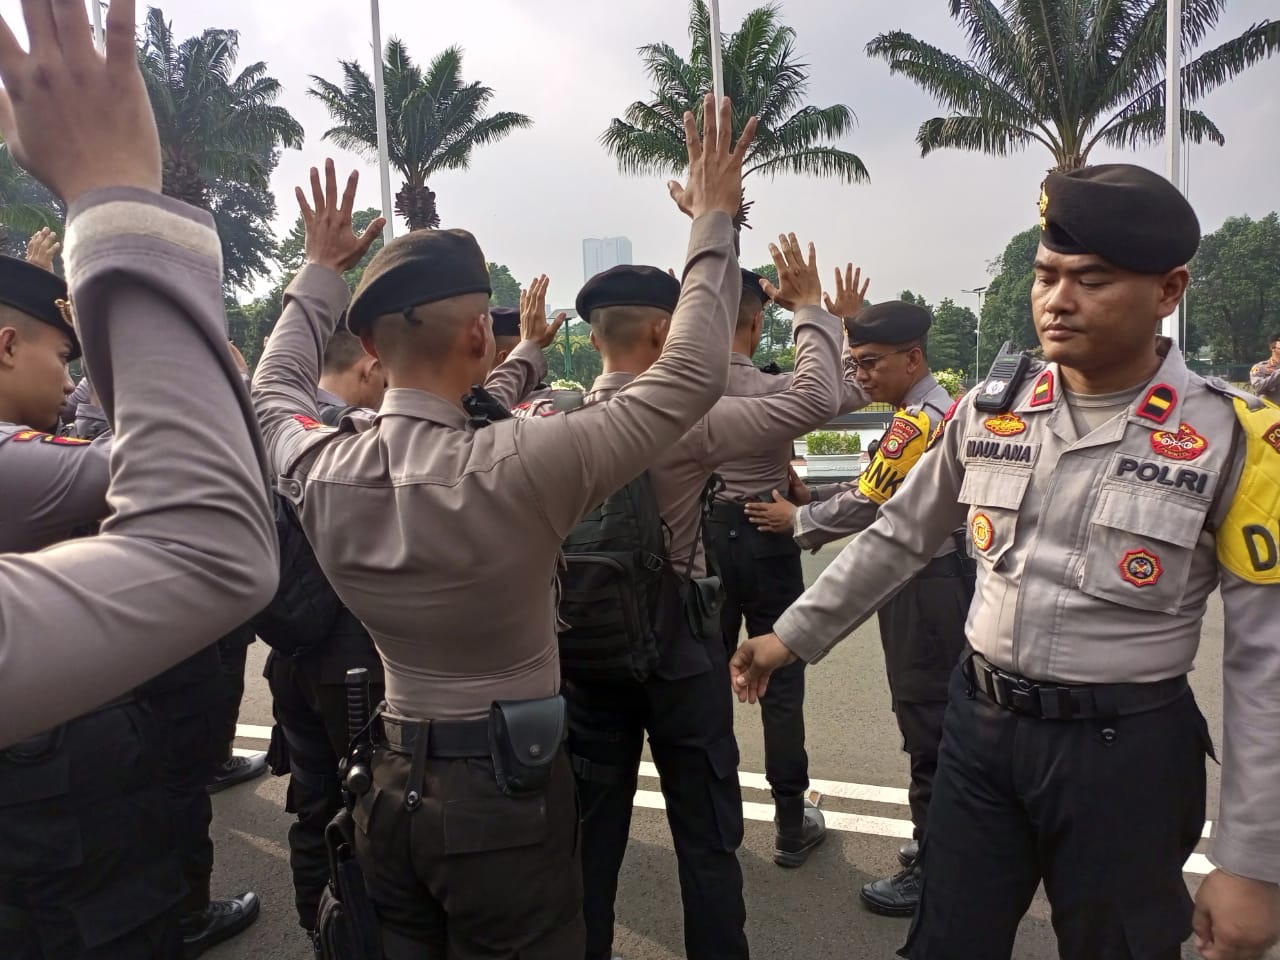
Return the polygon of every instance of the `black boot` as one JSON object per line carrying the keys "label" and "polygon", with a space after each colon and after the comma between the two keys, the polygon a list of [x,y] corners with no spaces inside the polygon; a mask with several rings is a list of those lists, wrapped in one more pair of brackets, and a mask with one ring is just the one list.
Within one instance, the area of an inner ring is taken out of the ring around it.
{"label": "black boot", "polygon": [[918,841],[913,840],[908,843],[901,846],[898,852],[898,860],[904,868],[908,868],[912,866],[918,857],[919,853]]}
{"label": "black boot", "polygon": [[885,916],[902,917],[911,916],[915,911],[920,901],[923,872],[923,866],[918,857],[911,867],[906,868],[894,877],[880,879],[864,885],[860,894],[861,900],[873,912]]}
{"label": "black boot", "polygon": [[803,864],[814,849],[822,843],[826,835],[825,821],[821,811],[803,796],[783,797],[775,795],[775,825],[776,835],[774,863],[782,867],[795,868]]}
{"label": "black boot", "polygon": [[266,773],[268,769],[266,753],[257,753],[248,757],[234,756],[217,767],[207,789],[210,794],[214,794],[237,784],[253,779]]}
{"label": "black boot", "polygon": [[184,953],[186,960],[193,960],[215,945],[233,937],[249,927],[257,919],[260,909],[260,901],[255,893],[248,892],[234,898],[213,901],[202,911],[182,917],[180,922],[184,943]]}

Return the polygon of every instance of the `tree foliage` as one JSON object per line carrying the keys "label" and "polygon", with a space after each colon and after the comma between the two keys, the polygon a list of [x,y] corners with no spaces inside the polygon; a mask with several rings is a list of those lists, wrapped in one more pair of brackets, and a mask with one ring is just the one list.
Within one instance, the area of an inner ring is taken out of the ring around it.
{"label": "tree foliage", "polygon": [[590,343],[590,325],[584,321],[575,320],[564,325],[557,336],[556,342],[545,351],[548,363],[547,380],[573,379],[582,384],[588,389],[603,370],[603,362],[601,356]]}
{"label": "tree foliage", "polygon": [[25,257],[27,239],[46,226],[60,234],[65,211],[61,203],[51,192],[19,166],[6,145],[0,140],[0,252],[19,257]]}
{"label": "tree foliage", "polygon": [[[1036,143],[1051,152],[1057,170],[1083,167],[1097,144],[1130,149],[1162,141],[1165,132],[1166,0],[960,0],[949,0],[951,13],[967,37],[969,56],[957,56],[900,30],[882,34],[867,44],[867,54],[885,60],[894,74],[903,74],[933,96],[950,113],[924,121],[916,137],[923,156],[946,147],[1003,156]],[[1188,61],[1180,73],[1184,99],[1181,131],[1191,142],[1224,144],[1224,135],[1204,113],[1191,107],[1204,96],[1280,48],[1280,21],[1265,21]],[[1226,0],[1185,0],[1182,17],[1182,48],[1190,55],[1213,29],[1226,6]]]}
{"label": "tree foliage", "polygon": [[1267,337],[1280,329],[1280,215],[1274,212],[1258,220],[1245,216],[1228,218],[1218,230],[1205,236],[1190,267],[1193,278],[1187,301],[1188,339],[1191,349],[1204,345],[1217,364],[1251,364],[1268,356]]}
{"label": "tree foliage", "polygon": [[[475,148],[499,141],[514,131],[531,126],[531,118],[516,112],[487,113],[494,90],[477,82],[462,82],[463,49],[453,45],[436,56],[425,71],[411,59],[403,41],[392,37],[386,45],[384,60],[384,86],[389,162],[406,181],[397,195],[395,210],[413,230],[439,227],[440,221],[435,194],[427,184],[436,172],[469,168]],[[313,75],[309,93],[324,104],[336,125],[324,133],[324,138],[374,161],[379,156],[373,79],[358,61],[341,61],[341,84]]]}
{"label": "tree foliage", "polygon": [[950,298],[945,298],[936,306],[929,304],[926,299],[907,290],[901,293],[899,299],[926,308],[933,316],[934,322],[928,335],[927,344],[929,366],[932,371],[955,371],[968,378],[973,378],[975,334],[978,319],[971,309],[958,305]]}
{"label": "tree foliage", "polygon": [[[744,177],[757,173],[772,177],[780,173],[836,178],[848,184],[868,180],[868,172],[859,157],[832,145],[852,130],[856,120],[850,107],[840,104],[820,108],[806,103],[809,82],[808,65],[800,60],[795,50],[796,31],[781,22],[779,6],[771,4],[749,11],[739,30],[723,39],[724,90],[733,102],[733,134],[736,138],[751,115],[759,118],[756,137],[745,158]],[[683,127],[683,113],[692,110],[701,122],[704,95],[712,89],[710,16],[705,0],[691,0],[689,32],[692,44],[688,60],[666,43],[647,44],[638,49],[652,84],[653,101],[632,103],[622,119],[614,118],[600,140],[624,173],[636,174],[676,174],[688,166]],[[749,205],[745,200],[737,221],[745,226]]]}
{"label": "tree foliage", "polygon": [[1004,340],[1012,341],[1016,348],[1032,349],[1039,346],[1030,304],[1030,296],[1034,276],[1033,267],[1042,229],[1037,225],[1014,236],[1000,256],[991,265],[992,278],[987,286],[983,301],[979,334],[980,356],[976,378],[985,376]]}
{"label": "tree foliage", "polygon": [[302,146],[303,130],[287,109],[277,104],[283,88],[258,61],[236,72],[239,38],[238,31],[212,28],[178,43],[160,8],[148,10],[138,59],[156,118],[161,143],[164,193],[214,213],[222,242],[225,277],[228,287],[243,287],[268,274],[276,252],[269,224],[277,212],[269,180],[278,162],[280,148]]}
{"label": "tree foliage", "polygon": [[515,308],[519,308],[521,286],[505,265],[491,262],[487,264],[492,290],[491,305]]}

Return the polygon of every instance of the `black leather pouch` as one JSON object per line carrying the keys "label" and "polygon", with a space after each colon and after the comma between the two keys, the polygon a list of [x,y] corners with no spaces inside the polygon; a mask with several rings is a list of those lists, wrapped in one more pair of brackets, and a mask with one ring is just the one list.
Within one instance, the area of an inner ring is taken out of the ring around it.
{"label": "black leather pouch", "polygon": [[682,587],[684,593],[686,614],[690,628],[695,636],[706,638],[718,636],[720,631],[720,614],[724,601],[724,592],[720,578],[716,575],[688,580]]}
{"label": "black leather pouch", "polygon": [[553,697],[518,701],[497,701],[492,704],[489,719],[489,746],[498,788],[507,796],[524,796],[543,792],[549,783],[556,758],[567,732],[567,714],[564,699],[558,695]]}

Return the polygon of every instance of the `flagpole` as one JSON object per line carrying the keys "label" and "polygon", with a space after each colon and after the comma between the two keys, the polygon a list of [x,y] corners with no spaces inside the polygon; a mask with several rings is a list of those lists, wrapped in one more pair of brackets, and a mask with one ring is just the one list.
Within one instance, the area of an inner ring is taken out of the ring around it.
{"label": "flagpole", "polygon": [[381,39],[379,0],[371,0],[372,38],[374,57],[375,110],[376,119],[382,203],[382,213],[386,221],[383,234],[384,242],[390,242],[394,236],[394,222],[390,182],[388,137],[384,85],[383,50]]}
{"label": "flagpole", "polygon": [[722,38],[720,26],[719,5],[718,0],[710,0],[709,4],[710,14],[711,47],[713,90],[717,104],[717,108],[724,95],[722,52]]}
{"label": "flagpole", "polygon": [[[1166,175],[1175,186],[1181,189],[1180,164],[1182,141],[1181,116],[1182,112],[1181,63],[1181,22],[1182,0],[1167,0],[1166,70]],[[1164,319],[1162,326],[1164,335],[1178,342],[1180,329],[1179,316],[1183,308],[1180,304],[1179,310]]]}
{"label": "flagpole", "polygon": [[100,55],[105,53],[105,37],[103,27],[101,7],[99,0],[90,0],[90,4],[94,33],[95,44]]}

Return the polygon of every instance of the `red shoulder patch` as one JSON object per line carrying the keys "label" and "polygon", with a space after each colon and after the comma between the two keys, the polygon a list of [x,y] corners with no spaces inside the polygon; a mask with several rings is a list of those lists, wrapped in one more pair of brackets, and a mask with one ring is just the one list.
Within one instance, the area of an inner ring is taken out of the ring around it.
{"label": "red shoulder patch", "polygon": [[305,430],[310,431],[321,429],[334,429],[319,421],[312,417],[305,415],[294,415],[293,419],[299,423]]}
{"label": "red shoulder patch", "polygon": [[1200,435],[1188,424],[1183,422],[1176,433],[1163,430],[1154,432],[1150,440],[1154,452],[1165,457],[1182,461],[1194,460],[1201,456],[1208,448],[1208,441]]}
{"label": "red shoulder patch", "polygon": [[1280,420],[1265,431],[1262,439],[1280,454]]}
{"label": "red shoulder patch", "polygon": [[1177,394],[1173,387],[1162,383],[1156,385],[1151,388],[1136,409],[1136,416],[1163,425],[1169,417],[1177,401]]}
{"label": "red shoulder patch", "polygon": [[27,429],[14,434],[10,439],[15,442],[40,442],[54,445],[73,446],[79,446],[90,445],[92,441],[76,437],[54,435],[46,432]]}
{"label": "red shoulder patch", "polygon": [[923,431],[915,424],[903,418],[895,417],[890,428],[883,437],[878,448],[880,455],[888,459],[899,459],[907,445],[922,435]]}
{"label": "red shoulder patch", "polygon": [[1054,402],[1055,396],[1055,384],[1052,370],[1046,369],[1036,381],[1028,407],[1038,407],[1048,405]]}

